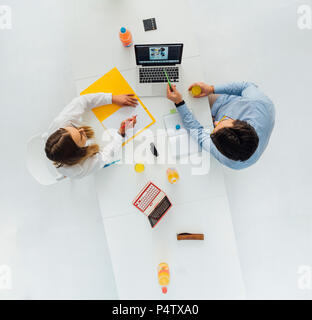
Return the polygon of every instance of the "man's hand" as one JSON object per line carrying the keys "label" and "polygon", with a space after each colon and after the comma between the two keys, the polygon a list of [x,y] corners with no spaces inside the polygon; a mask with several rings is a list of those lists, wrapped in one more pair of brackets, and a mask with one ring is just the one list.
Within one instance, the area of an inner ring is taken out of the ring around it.
{"label": "man's hand", "polygon": [[136,115],[131,118],[129,118],[121,122],[120,128],[118,132],[123,136],[125,136],[126,130],[131,128],[135,128],[134,127],[137,121],[136,118],[137,117]]}
{"label": "man's hand", "polygon": [[125,94],[123,95],[113,95],[112,98],[112,102],[120,106],[130,106],[134,107],[137,105],[138,101],[134,96],[134,94]]}
{"label": "man's hand", "polygon": [[182,95],[178,92],[175,85],[171,84],[172,89],[173,91],[170,90],[169,84],[167,84],[167,98],[176,104],[177,104],[183,101]]}
{"label": "man's hand", "polygon": [[209,85],[202,82],[196,82],[191,85],[188,90],[190,91],[195,86],[199,86],[201,89],[201,93],[198,95],[193,97],[196,98],[200,98],[206,96],[207,96],[214,93],[214,87]]}

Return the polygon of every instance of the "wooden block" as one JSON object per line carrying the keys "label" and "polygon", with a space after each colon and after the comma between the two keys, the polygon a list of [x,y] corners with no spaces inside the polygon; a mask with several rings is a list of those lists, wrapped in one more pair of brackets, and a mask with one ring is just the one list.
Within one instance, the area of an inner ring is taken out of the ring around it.
{"label": "wooden block", "polygon": [[181,234],[177,234],[177,240],[204,240],[204,234],[199,234],[183,233],[179,233]]}

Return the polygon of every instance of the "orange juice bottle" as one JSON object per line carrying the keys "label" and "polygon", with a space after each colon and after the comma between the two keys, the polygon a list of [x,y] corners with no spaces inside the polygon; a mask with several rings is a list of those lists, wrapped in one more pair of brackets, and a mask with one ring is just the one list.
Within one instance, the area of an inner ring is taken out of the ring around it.
{"label": "orange juice bottle", "polygon": [[172,168],[168,168],[167,171],[167,175],[168,181],[172,184],[176,183],[179,179],[179,175],[176,169]]}
{"label": "orange juice bottle", "polygon": [[167,286],[169,285],[170,279],[169,267],[167,263],[160,263],[158,266],[158,281],[160,286],[162,286],[162,291],[164,294],[167,293]]}
{"label": "orange juice bottle", "polygon": [[132,44],[132,35],[130,31],[124,27],[120,28],[119,37],[124,47],[130,47]]}

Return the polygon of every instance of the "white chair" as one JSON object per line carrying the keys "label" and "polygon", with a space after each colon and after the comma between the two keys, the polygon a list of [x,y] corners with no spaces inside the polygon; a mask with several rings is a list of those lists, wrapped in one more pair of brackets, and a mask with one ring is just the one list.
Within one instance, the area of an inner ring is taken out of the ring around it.
{"label": "white chair", "polygon": [[53,164],[46,156],[44,148],[45,148],[45,135],[38,134],[30,138],[27,144],[27,167],[30,173],[40,184],[45,185],[50,185],[55,183],[65,178],[65,176],[59,174]]}

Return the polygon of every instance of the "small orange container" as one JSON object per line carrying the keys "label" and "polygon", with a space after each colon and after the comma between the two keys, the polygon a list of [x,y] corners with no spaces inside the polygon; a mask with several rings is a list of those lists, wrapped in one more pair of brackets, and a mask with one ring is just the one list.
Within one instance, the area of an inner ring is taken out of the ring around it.
{"label": "small orange container", "polygon": [[159,284],[162,288],[162,291],[165,295],[167,292],[167,286],[169,285],[170,281],[170,276],[169,267],[167,263],[160,263],[158,267],[158,280]]}
{"label": "small orange container", "polygon": [[172,168],[168,168],[170,169],[167,169],[167,177],[168,181],[172,184],[176,183],[179,179],[179,175],[176,169]]}

